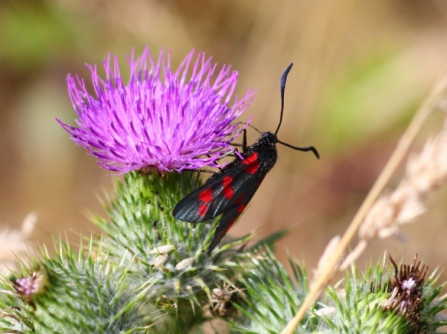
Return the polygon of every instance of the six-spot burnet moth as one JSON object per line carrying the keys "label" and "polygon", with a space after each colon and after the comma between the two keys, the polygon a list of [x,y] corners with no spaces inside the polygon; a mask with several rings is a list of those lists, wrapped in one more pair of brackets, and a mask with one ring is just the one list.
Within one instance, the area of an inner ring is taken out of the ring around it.
{"label": "six-spot burnet moth", "polygon": [[208,254],[217,245],[238,218],[257,190],[266,175],[276,163],[277,157],[276,142],[296,150],[303,151],[312,151],[319,159],[319,154],[313,146],[305,147],[296,147],[280,141],[277,137],[282,121],[284,105],[284,93],[287,76],[292,67],[292,62],[282,75],[280,84],[281,102],[280,120],[275,133],[264,132],[256,143],[248,147],[246,143],[246,130],[243,134],[242,159],[238,156],[220,171],[214,174],[200,187],[181,200],[173,210],[173,216],[182,221],[194,223],[200,223],[214,218],[221,214],[223,214],[215,232],[214,237],[208,249]]}

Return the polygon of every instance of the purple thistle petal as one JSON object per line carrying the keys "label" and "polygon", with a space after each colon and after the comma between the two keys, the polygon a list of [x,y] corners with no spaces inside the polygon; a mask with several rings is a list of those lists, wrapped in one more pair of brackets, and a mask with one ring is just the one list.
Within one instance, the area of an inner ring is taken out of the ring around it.
{"label": "purple thistle petal", "polygon": [[254,92],[249,90],[241,100],[236,97],[233,106],[229,105],[237,83],[237,71],[231,71],[231,66],[223,66],[216,76],[217,64],[212,64],[211,58],[200,52],[194,60],[194,49],[185,58],[175,72],[171,70],[170,51],[166,60],[162,50],[156,62],[146,47],[141,57],[135,60],[133,51],[128,59],[130,70],[129,82],[124,84],[120,73],[117,56],[112,59],[110,55],[104,60],[105,80],[99,77],[96,65],[87,65],[91,72],[93,86],[96,97],[89,94],[83,80],[76,76],[67,75],[67,80],[69,95],[74,108],[79,118],[75,121],[79,127],[74,127],[57,120],[75,143],[84,148],[99,159],[98,164],[106,169],[123,173],[133,170],[148,170],[152,167],[164,172],[198,169],[206,166],[221,167],[218,160],[222,157],[234,151],[230,144],[240,134],[243,127],[233,121],[245,111],[253,100]]}

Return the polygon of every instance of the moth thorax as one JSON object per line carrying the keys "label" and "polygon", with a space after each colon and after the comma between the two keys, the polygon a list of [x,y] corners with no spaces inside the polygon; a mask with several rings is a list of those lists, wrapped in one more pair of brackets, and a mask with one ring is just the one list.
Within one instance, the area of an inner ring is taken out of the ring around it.
{"label": "moth thorax", "polygon": [[277,141],[277,136],[274,134],[270,132],[264,132],[258,140],[259,144],[264,145],[275,145]]}

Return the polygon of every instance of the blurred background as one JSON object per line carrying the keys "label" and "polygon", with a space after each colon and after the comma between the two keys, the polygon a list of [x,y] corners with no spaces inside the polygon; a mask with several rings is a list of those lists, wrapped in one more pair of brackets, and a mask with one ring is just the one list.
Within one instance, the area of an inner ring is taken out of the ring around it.
{"label": "blurred background", "polygon": [[[257,90],[255,101],[242,119],[255,115],[251,124],[264,131],[276,129],[280,109],[279,88],[280,76],[291,61],[295,63],[287,82],[284,122],[278,136],[281,140],[297,146],[314,145],[320,151],[321,159],[278,145],[280,158],[231,233],[239,236],[262,226],[260,237],[285,228],[292,228],[291,233],[277,247],[278,256],[285,262],[289,253],[314,268],[329,239],[344,231],[383,167],[408,123],[447,62],[447,0],[388,0],[378,1],[326,0],[245,1],[237,0],[174,0],[166,1],[144,0],[39,0],[0,1],[0,228],[19,228],[28,212],[37,213],[38,221],[29,242],[50,244],[52,236],[65,235],[74,243],[79,243],[79,233],[88,234],[96,230],[86,217],[88,211],[103,213],[98,197],[111,190],[116,177],[98,167],[94,158],[71,142],[68,135],[55,121],[56,117],[73,124],[75,114],[68,97],[65,78],[68,73],[78,74],[89,82],[89,73],[84,64],[100,64],[109,52],[119,56],[123,73],[127,71],[126,58],[134,46],[137,56],[147,44],[156,56],[162,47],[172,50],[173,63],[176,67],[192,48],[204,51],[220,64],[230,64],[239,72],[238,95],[243,95],[248,86]],[[360,267],[387,251],[397,258],[410,263],[415,253],[431,268],[447,268],[446,246],[447,230],[447,192],[445,188],[431,198],[428,212],[413,224],[402,227],[407,243],[393,238],[374,242],[359,261]],[[446,114],[436,110],[427,123],[414,148],[419,149],[426,137],[438,130]],[[258,133],[249,129],[249,142],[257,141]],[[390,185],[396,185],[401,175],[402,169]]]}

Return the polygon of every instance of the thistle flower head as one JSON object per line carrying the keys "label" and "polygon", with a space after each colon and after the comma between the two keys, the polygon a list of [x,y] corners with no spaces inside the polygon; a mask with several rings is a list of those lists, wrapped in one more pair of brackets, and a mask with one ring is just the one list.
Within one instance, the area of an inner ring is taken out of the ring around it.
{"label": "thistle flower head", "polygon": [[417,253],[411,265],[401,265],[400,269],[390,255],[390,260],[394,266],[395,274],[389,283],[392,290],[392,294],[384,304],[384,307],[388,309],[397,309],[399,312],[408,317],[411,322],[418,323],[420,316],[420,309],[422,301],[422,291],[428,270],[428,266],[421,265],[421,261],[417,261]]}
{"label": "thistle flower head", "polygon": [[35,296],[40,293],[45,289],[47,282],[46,272],[43,270],[39,271],[36,271],[31,274],[31,276],[19,278],[12,280],[12,284],[17,294],[26,300],[31,299]]}
{"label": "thistle flower head", "polygon": [[242,132],[239,124],[232,124],[233,120],[242,114],[252,101],[254,92],[249,90],[241,100],[236,97],[233,106],[229,104],[237,82],[237,71],[231,71],[231,66],[223,66],[213,81],[212,77],[217,71],[217,66],[201,52],[194,59],[194,49],[187,56],[175,72],[171,68],[169,52],[166,60],[162,50],[156,62],[147,47],[140,58],[134,59],[133,52],[129,60],[130,70],[130,80],[125,84],[121,75],[116,56],[111,64],[110,54],[104,62],[106,79],[100,78],[96,66],[88,66],[91,72],[95,97],[89,93],[83,80],[78,77],[67,76],[69,94],[74,108],[78,115],[77,127],[71,126],[57,120],[70,135],[72,140],[98,158],[98,164],[105,169],[122,173],[134,170],[146,170],[154,168],[161,172],[166,172],[198,169],[205,166],[222,167],[217,160],[234,150],[229,144]]}

